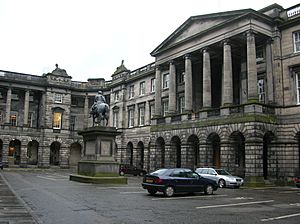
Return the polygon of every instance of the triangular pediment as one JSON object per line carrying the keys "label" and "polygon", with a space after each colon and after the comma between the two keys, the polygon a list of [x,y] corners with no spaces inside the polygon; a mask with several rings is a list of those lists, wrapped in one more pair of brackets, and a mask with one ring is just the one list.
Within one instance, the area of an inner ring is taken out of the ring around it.
{"label": "triangular pediment", "polygon": [[186,40],[191,38],[202,33],[202,34],[209,30],[211,30],[216,27],[220,26],[230,21],[234,21],[234,20],[239,18],[244,15],[251,13],[257,13],[251,9],[245,9],[243,10],[239,10],[227,12],[217,13],[204,15],[196,16],[191,17],[186,21],[176,30],[165,40],[150,54],[153,56],[155,56],[164,50],[183,42]]}

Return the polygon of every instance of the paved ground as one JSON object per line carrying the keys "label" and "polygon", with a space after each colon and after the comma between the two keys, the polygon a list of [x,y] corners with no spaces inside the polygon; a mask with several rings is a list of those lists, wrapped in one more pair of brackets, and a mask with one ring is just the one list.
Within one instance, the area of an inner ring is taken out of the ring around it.
{"label": "paved ground", "polygon": [[[151,197],[141,186],[142,177],[128,176],[128,185],[123,186],[117,185],[113,186],[88,184],[69,181],[69,170],[41,170],[19,169],[13,170],[5,169],[0,174],[3,178],[9,182],[9,186],[5,186],[5,180],[0,187],[4,191],[0,195],[0,204],[7,209],[8,205],[21,206],[22,214],[17,218],[13,208],[8,212],[11,216],[6,219],[0,219],[0,223],[35,223],[30,214],[34,215],[36,223],[45,224],[55,224],[59,223],[68,224],[139,224],[143,223],[160,224],[196,224],[200,223],[215,224],[260,224],[264,223],[277,224],[298,224],[300,216],[300,189],[295,187],[244,188],[236,189],[218,189],[214,195],[209,196],[197,193],[192,195],[188,194],[177,195],[171,198],[166,198],[161,193]],[[7,196],[12,194],[16,203],[12,202],[2,203]],[[19,196],[15,197],[9,190],[10,185]],[[24,206],[20,200],[26,202]],[[0,215],[5,214],[0,210]]]}
{"label": "paved ground", "polygon": [[19,198],[10,187],[6,180],[4,179],[3,178],[2,173],[0,173],[0,224],[35,224],[36,222],[30,212],[26,205]]}

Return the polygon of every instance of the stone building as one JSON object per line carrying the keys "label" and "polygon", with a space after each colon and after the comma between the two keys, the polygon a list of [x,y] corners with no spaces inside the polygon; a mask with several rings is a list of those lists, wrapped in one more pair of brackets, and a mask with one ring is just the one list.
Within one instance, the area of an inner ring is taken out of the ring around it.
{"label": "stone building", "polygon": [[196,16],[192,16],[151,52],[156,62],[132,71],[126,68],[123,61],[112,75],[112,80],[90,79],[86,82],[74,82],[64,69],[58,67],[50,73],[40,76],[4,71],[0,71],[0,147],[3,161],[9,166],[22,166],[35,165],[43,167],[55,166],[66,167],[77,164],[82,152],[82,140],[77,131],[90,126],[89,109],[98,90],[102,90],[110,105],[110,124],[123,132],[116,140],[117,158],[119,162],[140,166],[150,171],[162,167],[194,167],[207,166],[224,167],[234,174],[246,177],[248,181],[290,181],[300,170],[300,42],[300,4],[286,9],[278,5],[274,4],[257,11],[247,9]]}

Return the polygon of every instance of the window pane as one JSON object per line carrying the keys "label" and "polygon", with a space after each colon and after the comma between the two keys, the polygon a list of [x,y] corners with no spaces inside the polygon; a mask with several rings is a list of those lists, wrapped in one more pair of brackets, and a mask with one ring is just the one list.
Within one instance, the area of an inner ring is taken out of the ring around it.
{"label": "window pane", "polygon": [[63,115],[59,112],[54,112],[53,119],[53,128],[56,129],[61,129],[61,115]]}

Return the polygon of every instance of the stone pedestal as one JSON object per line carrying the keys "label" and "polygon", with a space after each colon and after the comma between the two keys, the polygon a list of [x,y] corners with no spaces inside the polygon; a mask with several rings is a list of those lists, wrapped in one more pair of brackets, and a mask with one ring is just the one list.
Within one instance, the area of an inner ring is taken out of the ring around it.
{"label": "stone pedestal", "polygon": [[69,180],[73,180],[81,182],[103,183],[126,184],[127,182],[127,178],[121,177],[119,175],[119,163],[116,161],[115,156],[116,151],[115,146],[115,137],[122,133],[118,131],[113,127],[96,126],[98,127],[90,127],[78,132],[78,134],[83,136],[84,146],[83,152],[83,156],[82,160],[78,162],[78,175],[71,175]]}

